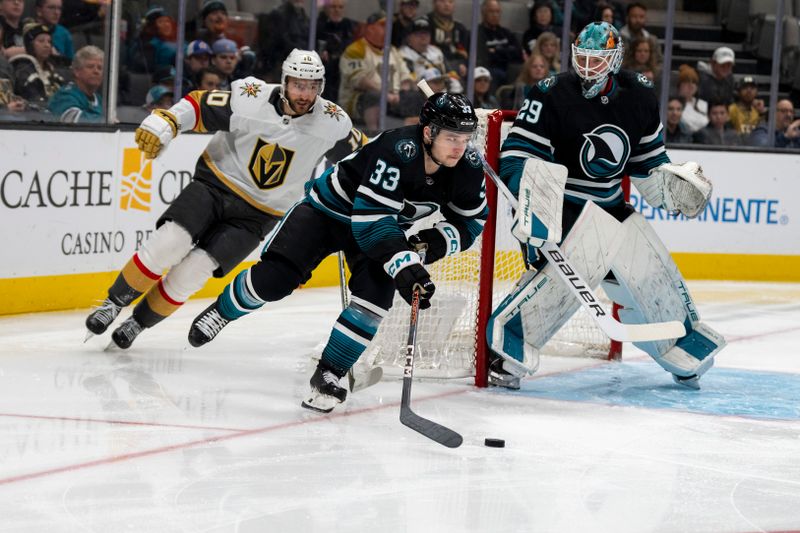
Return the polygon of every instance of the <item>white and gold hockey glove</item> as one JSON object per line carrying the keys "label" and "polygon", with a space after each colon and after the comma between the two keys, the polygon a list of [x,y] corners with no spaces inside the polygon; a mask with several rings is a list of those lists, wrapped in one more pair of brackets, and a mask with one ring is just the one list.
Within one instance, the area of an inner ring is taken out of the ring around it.
{"label": "white and gold hockey glove", "polygon": [[141,124],[136,130],[135,135],[135,140],[140,150],[144,153],[146,158],[151,159],[156,158],[159,154],[177,134],[179,129],[177,117],[167,110],[157,109],[152,112]]}
{"label": "white and gold hockey glove", "polygon": [[679,212],[689,218],[694,218],[703,212],[710,198],[713,188],[710,179],[704,175],[702,169],[698,163],[692,161],[680,164],[666,163],[650,171],[650,175],[646,178],[630,178],[640,192],[647,203],[655,207],[660,207],[670,212]]}

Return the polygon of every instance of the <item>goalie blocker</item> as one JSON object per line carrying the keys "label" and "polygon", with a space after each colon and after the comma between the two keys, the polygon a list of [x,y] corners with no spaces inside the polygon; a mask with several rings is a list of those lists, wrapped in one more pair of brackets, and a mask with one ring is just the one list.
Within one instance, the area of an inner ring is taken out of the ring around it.
{"label": "goalie blocker", "polygon": [[[685,325],[687,334],[678,339],[633,343],[649,355],[681,384],[696,388],[698,379],[712,366],[714,356],[725,344],[724,338],[702,322],[683,279],[665,247],[641,214],[631,213],[621,222],[591,202],[587,203],[560,247],[592,289],[601,284],[611,299],[624,306],[619,319],[624,323],[636,325],[676,319]],[[573,314],[580,305],[553,270],[554,265],[547,263],[538,271],[530,270],[523,275],[510,295],[504,299],[490,318],[487,330],[488,342],[493,352],[503,358],[502,369],[519,378],[538,370],[538,352]]]}

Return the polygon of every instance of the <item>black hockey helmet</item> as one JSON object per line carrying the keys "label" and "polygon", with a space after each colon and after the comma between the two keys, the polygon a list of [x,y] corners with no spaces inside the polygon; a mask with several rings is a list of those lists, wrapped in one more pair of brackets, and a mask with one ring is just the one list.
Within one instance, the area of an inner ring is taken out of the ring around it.
{"label": "black hockey helmet", "polygon": [[472,133],[477,130],[478,120],[472,105],[468,98],[460,94],[455,94],[440,92],[430,96],[424,104],[420,113],[420,122],[422,126],[432,125],[438,128],[457,132]]}

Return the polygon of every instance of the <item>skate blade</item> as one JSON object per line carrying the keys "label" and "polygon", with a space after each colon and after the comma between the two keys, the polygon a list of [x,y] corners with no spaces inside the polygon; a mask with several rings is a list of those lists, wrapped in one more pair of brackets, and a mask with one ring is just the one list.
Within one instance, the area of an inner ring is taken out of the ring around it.
{"label": "skate blade", "polygon": [[682,378],[677,376],[673,374],[673,381],[677,384],[692,390],[700,390],[699,379],[697,375],[686,378]]}
{"label": "skate blade", "polygon": [[104,351],[108,352],[111,351],[119,351],[121,350],[112,339],[104,349]]}
{"label": "skate blade", "polygon": [[316,391],[312,391],[310,395],[301,403],[302,407],[315,411],[323,413],[328,413],[332,411],[337,404],[341,403],[337,398],[327,395],[321,394]]}
{"label": "skate blade", "polygon": [[348,379],[350,392],[355,392],[363,390],[376,384],[381,381],[383,375],[383,371],[382,367],[374,367],[367,372],[356,376],[353,372],[348,372]]}
{"label": "skate blade", "polygon": [[85,343],[90,339],[96,335],[92,332],[88,330],[87,330],[85,338],[83,342],[84,343]]}

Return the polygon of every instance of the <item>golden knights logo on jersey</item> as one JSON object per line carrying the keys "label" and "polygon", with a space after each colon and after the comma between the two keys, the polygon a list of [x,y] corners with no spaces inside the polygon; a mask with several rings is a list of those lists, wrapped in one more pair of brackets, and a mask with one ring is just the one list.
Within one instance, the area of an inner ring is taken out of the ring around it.
{"label": "golden knights logo on jersey", "polygon": [[289,171],[290,166],[296,152],[276,144],[271,144],[259,138],[253,151],[248,167],[250,173],[255,183],[259,188],[264,190],[278,187],[283,184]]}
{"label": "golden knights logo on jersey", "polygon": [[581,167],[587,176],[599,178],[612,178],[623,171],[630,155],[631,149],[629,138],[625,131],[617,126],[610,124],[604,124],[597,127],[589,133],[582,136],[586,139],[581,148],[579,157]]}

